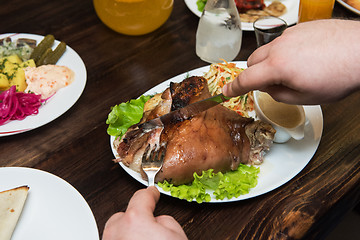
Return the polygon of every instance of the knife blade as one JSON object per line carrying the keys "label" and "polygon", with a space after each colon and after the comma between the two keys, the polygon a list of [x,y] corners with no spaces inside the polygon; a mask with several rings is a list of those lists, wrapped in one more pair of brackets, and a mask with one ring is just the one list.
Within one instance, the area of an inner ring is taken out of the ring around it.
{"label": "knife blade", "polygon": [[158,128],[170,123],[174,123],[182,121],[189,119],[202,112],[221,103],[230,99],[230,97],[225,97],[222,93],[212,97],[202,100],[196,102],[188,105],[184,107],[170,112],[157,118],[148,121],[138,125],[138,127],[144,131],[150,131],[153,129]]}

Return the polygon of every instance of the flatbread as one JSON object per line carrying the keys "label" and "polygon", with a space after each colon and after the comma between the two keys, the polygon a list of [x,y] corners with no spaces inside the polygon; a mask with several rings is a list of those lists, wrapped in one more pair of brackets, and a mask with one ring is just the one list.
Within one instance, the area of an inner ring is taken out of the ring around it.
{"label": "flatbread", "polygon": [[10,240],[22,211],[28,194],[29,186],[22,186],[16,188],[0,192],[0,240]]}

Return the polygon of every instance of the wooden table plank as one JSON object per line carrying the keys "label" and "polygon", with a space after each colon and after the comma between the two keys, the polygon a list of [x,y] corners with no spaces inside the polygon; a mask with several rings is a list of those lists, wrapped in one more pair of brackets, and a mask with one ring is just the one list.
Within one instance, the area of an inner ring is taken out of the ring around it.
{"label": "wooden table plank", "polygon": [[[58,39],[64,41],[81,55],[87,69],[87,82],[86,87],[79,101],[68,111],[57,119],[35,130],[20,134],[0,138],[0,166],[24,166],[45,170],[63,178],[75,187],[84,197],[93,211],[101,235],[106,221],[113,213],[125,210],[129,199],[135,191],[144,187],[125,172],[118,164],[114,164],[105,122],[111,106],[136,97],[156,85],[179,74],[208,64],[200,60],[195,53],[195,37],[198,21],[198,17],[191,13],[183,1],[176,1],[170,18],[161,28],[152,33],[143,36],[133,37],[121,35],[109,29],[97,18],[91,1],[79,0],[48,1],[44,0],[22,1],[1,1],[0,16],[0,28],[2,32],[21,32],[45,35],[51,33]],[[190,203],[162,195],[154,214],[169,214],[179,221],[190,239],[318,239],[325,236],[342,215],[355,206],[360,197],[360,131],[359,118],[360,92],[337,103],[322,106],[324,118],[324,131],[318,150],[310,162],[296,177],[286,184],[266,194],[247,200],[229,203],[205,204]],[[236,60],[245,60],[256,48],[254,32],[244,32],[241,51]],[[360,17],[336,3],[334,11],[334,17],[360,20]]]}

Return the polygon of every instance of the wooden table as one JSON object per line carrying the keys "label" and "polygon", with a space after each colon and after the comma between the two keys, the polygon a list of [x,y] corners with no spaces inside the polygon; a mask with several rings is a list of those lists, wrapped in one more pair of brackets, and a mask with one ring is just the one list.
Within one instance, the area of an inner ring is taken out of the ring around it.
{"label": "wooden table", "polygon": [[[191,13],[183,1],[177,0],[170,18],[161,28],[145,36],[133,37],[121,35],[109,29],[97,18],[91,1],[77,0],[48,1],[44,0],[22,1],[12,1],[1,1],[0,16],[0,29],[2,33],[18,32],[45,35],[51,33],[58,39],[63,40],[79,54],[85,63],[87,70],[87,84],[82,96],[70,110],[55,120],[37,129],[19,134],[0,138],[0,167],[16,166],[29,167],[47,171],[64,179],[74,186],[84,197],[92,209],[101,237],[106,220],[115,212],[125,210],[129,199],[136,190],[144,187],[125,172],[118,164],[114,164],[105,122],[111,106],[133,98],[165,80],[193,69],[207,65],[195,55],[195,35],[199,18]],[[255,198],[237,202],[218,204],[203,204],[191,203],[162,195],[154,214],[168,214],[173,216],[181,225],[190,239],[320,239],[326,235],[345,213],[354,207],[359,200],[360,194],[360,129],[359,120],[360,92],[337,103],[322,106],[324,121],[323,135],[318,150],[308,165],[294,178],[284,185],[266,194]],[[244,32],[241,51],[236,60],[245,60],[256,48],[254,32]],[[336,3],[334,13],[335,17],[360,19],[360,17]]]}

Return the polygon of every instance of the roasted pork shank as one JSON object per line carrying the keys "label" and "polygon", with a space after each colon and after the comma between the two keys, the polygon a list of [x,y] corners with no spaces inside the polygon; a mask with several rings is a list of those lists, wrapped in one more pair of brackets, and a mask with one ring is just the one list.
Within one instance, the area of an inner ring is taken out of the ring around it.
{"label": "roasted pork shank", "polygon": [[[115,141],[115,146],[119,155],[116,161],[120,161],[135,171],[140,172],[141,158],[147,145],[168,145],[162,169],[157,175],[156,180],[161,182],[165,180],[176,185],[192,182],[194,171],[200,175],[203,170],[214,169],[214,172],[224,172],[237,169],[240,163],[247,164],[262,164],[264,152],[270,149],[275,132],[271,125],[249,118],[242,117],[234,111],[227,109],[220,104],[203,112],[188,120],[180,120],[156,129],[150,132],[144,132],[138,128],[138,124],[133,125],[124,135],[121,139]],[[173,83],[161,94],[156,95],[145,104],[144,115],[140,123],[144,122],[197,101],[207,98],[211,96],[208,87],[206,79],[202,77],[190,77],[179,83]]]}

